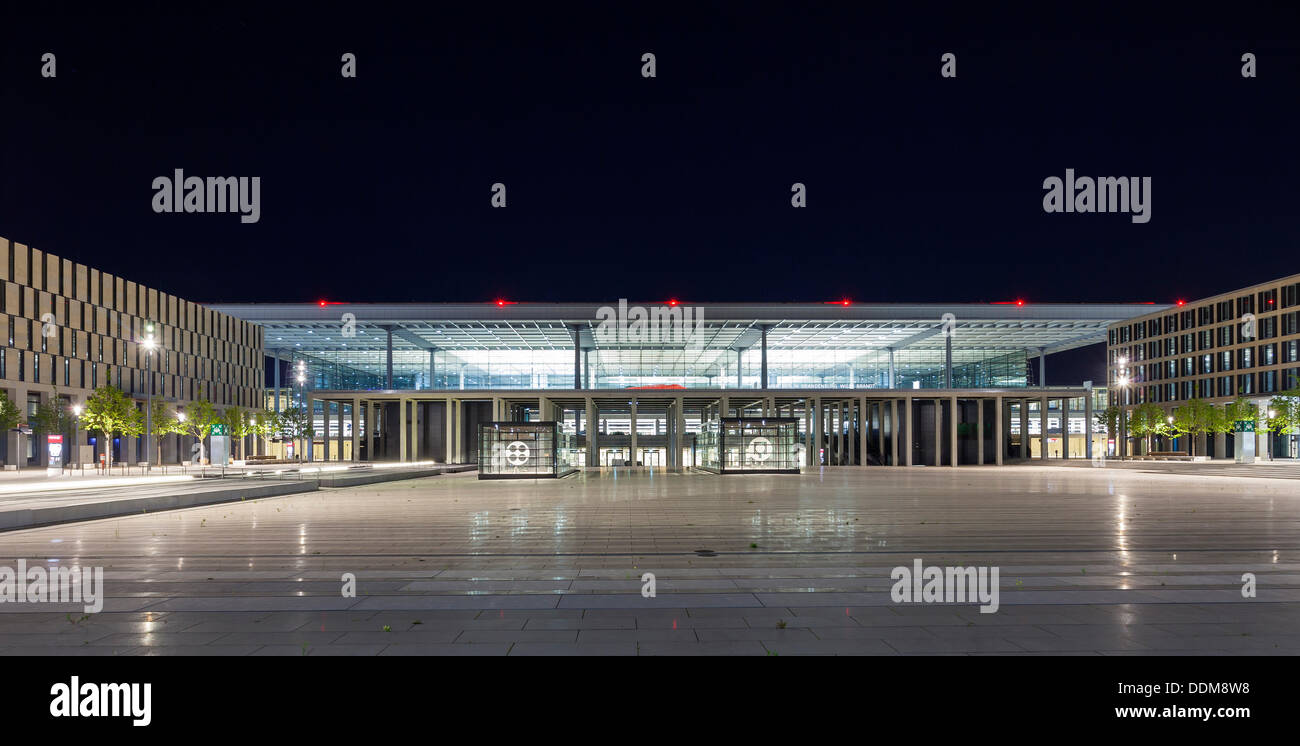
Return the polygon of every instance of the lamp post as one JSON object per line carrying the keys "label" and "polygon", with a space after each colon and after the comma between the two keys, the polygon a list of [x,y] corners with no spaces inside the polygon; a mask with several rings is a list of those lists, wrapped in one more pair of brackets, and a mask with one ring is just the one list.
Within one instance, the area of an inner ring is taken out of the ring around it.
{"label": "lamp post", "polygon": [[1167,418],[1168,431],[1173,434],[1173,419],[1174,419],[1172,415],[1168,415]]}
{"label": "lamp post", "polygon": [[1119,403],[1119,418],[1120,440],[1118,444],[1120,461],[1125,459],[1127,448],[1127,433],[1125,391],[1129,382],[1126,368],[1127,358],[1122,356],[1117,359],[1119,367],[1117,381],[1120,390]]}
{"label": "lamp post", "polygon": [[74,437],[72,443],[74,466],[80,466],[79,459],[79,418],[83,410],[81,405],[77,404],[72,407],[74,418]]}
{"label": "lamp post", "polygon": [[146,469],[151,468],[152,442],[152,408],[151,403],[153,383],[152,374],[152,353],[156,345],[153,334],[155,326],[149,322],[146,326],[146,337],[142,343],[146,351],[147,400],[146,409],[145,457]]}
{"label": "lamp post", "polygon": [[[296,369],[296,380],[300,388],[300,404],[299,408],[304,417],[304,423],[311,423],[312,419],[314,413],[308,412],[306,408],[305,391],[306,374],[305,361],[301,359],[297,362]],[[303,424],[301,436],[305,441],[306,448],[298,457],[300,461],[307,461],[305,450],[311,448],[312,443],[310,437],[306,435],[307,424]]]}

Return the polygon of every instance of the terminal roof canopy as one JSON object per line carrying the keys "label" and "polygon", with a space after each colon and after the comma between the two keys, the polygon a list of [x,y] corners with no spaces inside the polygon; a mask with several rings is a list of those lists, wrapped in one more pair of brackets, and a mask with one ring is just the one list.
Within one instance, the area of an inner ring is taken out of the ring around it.
{"label": "terminal roof canopy", "polygon": [[[944,349],[948,338],[944,333],[945,314],[953,314],[949,323],[954,349],[988,349],[1056,352],[1102,342],[1109,324],[1160,309],[1149,304],[693,304],[683,302],[677,307],[691,310],[701,338],[692,345],[704,351],[746,350],[759,345],[766,327],[768,351],[806,351]],[[597,332],[602,318],[600,309],[618,304],[368,304],[332,303],[324,304],[209,304],[215,310],[263,325],[268,352],[327,354],[386,351],[390,327],[394,352],[428,350],[573,351],[575,329],[583,349],[621,348],[681,350],[685,345],[671,338],[655,343],[604,340]],[[633,303],[628,307],[665,308],[666,303]]]}

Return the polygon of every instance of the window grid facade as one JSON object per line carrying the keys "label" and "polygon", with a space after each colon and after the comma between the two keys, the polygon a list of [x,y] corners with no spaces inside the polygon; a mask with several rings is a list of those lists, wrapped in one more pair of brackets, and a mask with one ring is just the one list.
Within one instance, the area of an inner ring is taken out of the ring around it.
{"label": "window grid facade", "polygon": [[[1108,380],[1123,407],[1149,402],[1174,405],[1195,398],[1221,403],[1243,396],[1265,398],[1300,385],[1300,273],[1109,326],[1108,333]],[[1127,375],[1127,386],[1118,385],[1121,375]]]}
{"label": "window grid facade", "polygon": [[[181,402],[205,398],[219,406],[261,407],[264,374],[262,332],[259,326],[16,242],[0,238],[0,331],[7,332],[0,354],[0,379],[14,401],[27,390],[46,394],[54,387],[79,399],[97,387],[111,383],[136,399],[144,399],[151,384],[154,397]],[[152,321],[157,346],[150,357],[142,343]]]}

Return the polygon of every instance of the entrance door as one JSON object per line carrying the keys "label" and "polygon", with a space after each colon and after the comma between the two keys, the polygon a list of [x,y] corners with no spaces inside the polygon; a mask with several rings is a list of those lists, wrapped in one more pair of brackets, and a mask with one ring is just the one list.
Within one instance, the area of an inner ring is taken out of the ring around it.
{"label": "entrance door", "polygon": [[660,466],[660,451],[656,449],[643,449],[641,452],[641,461],[644,466]]}

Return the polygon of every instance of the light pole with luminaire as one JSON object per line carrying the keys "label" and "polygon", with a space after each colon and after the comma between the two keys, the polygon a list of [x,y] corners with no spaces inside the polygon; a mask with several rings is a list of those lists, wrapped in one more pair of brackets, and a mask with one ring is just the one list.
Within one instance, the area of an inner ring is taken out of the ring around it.
{"label": "light pole with luminaire", "polygon": [[151,322],[146,327],[146,336],[142,344],[146,351],[147,400],[146,411],[145,454],[146,469],[151,468],[152,440],[152,431],[151,422],[152,410],[151,401],[153,384],[151,359],[153,351],[156,345],[153,334],[154,326]]}
{"label": "light pole with luminaire", "polygon": [[74,437],[72,443],[74,466],[80,466],[79,459],[79,418],[83,410],[81,405],[77,404],[72,407],[74,418]]}
{"label": "light pole with luminaire", "polygon": [[[297,363],[296,380],[300,387],[300,411],[303,412],[306,423],[310,423],[314,413],[308,412],[306,407],[305,392],[305,383],[306,379],[305,370],[305,361],[300,359]],[[308,449],[312,444],[308,436],[304,432],[303,437],[306,441]],[[300,461],[305,461],[305,453],[299,453],[298,457]],[[302,430],[306,430],[305,424]]]}
{"label": "light pole with luminaire", "polygon": [[1127,371],[1124,367],[1127,363],[1127,357],[1120,356],[1117,361],[1119,368],[1117,372],[1117,384],[1119,388],[1119,420],[1120,438],[1118,446],[1120,460],[1124,460],[1127,451],[1126,401],[1125,393],[1129,382]]}

